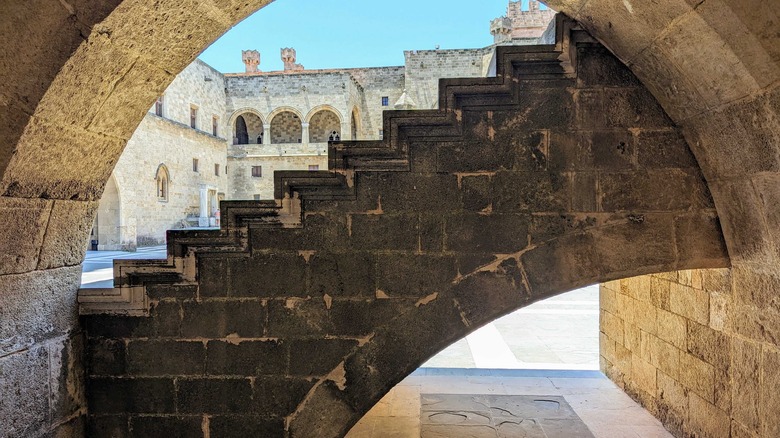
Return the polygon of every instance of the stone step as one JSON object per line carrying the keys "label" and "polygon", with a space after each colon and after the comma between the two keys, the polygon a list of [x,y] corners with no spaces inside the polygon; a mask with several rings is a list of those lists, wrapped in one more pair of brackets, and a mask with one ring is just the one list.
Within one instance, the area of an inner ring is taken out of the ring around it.
{"label": "stone step", "polygon": [[355,200],[354,172],[404,172],[410,170],[409,143],[418,139],[439,140],[459,139],[462,135],[463,112],[518,108],[527,86],[556,88],[572,85],[575,75],[576,44],[594,41],[570,19],[558,13],[555,19],[555,43],[530,46],[499,46],[496,51],[496,69],[494,77],[441,79],[439,85],[439,109],[387,111],[383,114],[384,139],[376,141],[346,141],[330,143],[328,159],[330,169],[326,171],[274,171],[274,200],[256,201],[224,201],[220,204],[222,221],[218,230],[170,230],[167,235],[168,251],[166,260],[116,260],[114,264],[115,290],[80,292],[82,314],[111,313],[111,299],[117,303],[116,313],[145,315],[148,310],[148,298],[138,290],[149,284],[197,284],[198,256],[223,257],[247,257],[250,251],[249,230],[253,228],[302,228],[301,199],[316,201]]}

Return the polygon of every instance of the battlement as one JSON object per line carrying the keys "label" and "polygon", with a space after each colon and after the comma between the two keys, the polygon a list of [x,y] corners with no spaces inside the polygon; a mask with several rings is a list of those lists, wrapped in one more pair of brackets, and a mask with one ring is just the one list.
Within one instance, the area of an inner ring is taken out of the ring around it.
{"label": "battlement", "polygon": [[[494,37],[496,43],[513,39],[528,38],[539,38],[555,15],[555,11],[548,8],[543,10],[538,0],[529,0],[529,7],[525,11],[522,6],[522,1],[509,1],[507,8],[507,13],[505,17],[500,17],[491,21],[491,33]],[[507,33],[507,26],[512,30]]]}

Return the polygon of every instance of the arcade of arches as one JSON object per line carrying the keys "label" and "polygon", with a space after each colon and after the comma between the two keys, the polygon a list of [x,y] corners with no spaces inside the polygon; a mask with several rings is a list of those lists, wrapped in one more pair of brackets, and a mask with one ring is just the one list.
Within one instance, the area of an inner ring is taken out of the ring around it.
{"label": "arcade of arches", "polygon": [[[158,430],[239,430],[296,437],[343,435],[386,391],[434,352],[488,321],[525,304],[587,283],[606,282],[602,299],[602,368],[679,436],[774,437],[780,435],[780,298],[780,201],[780,2],[733,0],[549,0],[548,5],[572,17],[624,65],[587,40],[577,64],[578,78],[526,90],[533,104],[520,118],[497,95],[457,103],[492,108],[457,113],[464,130],[455,142],[426,141],[419,130],[397,143],[412,163],[403,170],[391,158],[348,181],[355,198],[335,201],[302,194],[305,223],[292,229],[254,229],[243,241],[253,249],[246,257],[200,258],[197,283],[148,286],[149,317],[97,315],[79,319],[76,297],[87,238],[112,169],[141,118],[174,77],[210,42],[268,1],[146,2],[142,0],[114,0],[107,2],[7,2],[0,7],[3,37],[0,168],[0,436],[33,436],[112,436],[130,428],[140,436],[148,426]],[[259,290],[244,277],[266,278]],[[368,294],[359,286],[367,282],[376,288]]]}

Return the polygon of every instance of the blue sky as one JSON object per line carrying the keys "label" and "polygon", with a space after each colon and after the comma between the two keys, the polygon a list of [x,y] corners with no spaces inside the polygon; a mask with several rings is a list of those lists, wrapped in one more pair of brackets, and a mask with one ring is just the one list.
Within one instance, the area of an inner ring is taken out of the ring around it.
{"label": "blue sky", "polygon": [[234,27],[204,51],[199,58],[223,73],[244,72],[241,56],[242,49],[255,49],[261,52],[260,70],[265,71],[281,70],[280,47],[294,47],[297,52],[297,62],[310,69],[404,65],[403,50],[434,49],[437,44],[443,49],[485,47],[493,42],[488,28],[490,20],[506,14],[507,0],[276,0]]}

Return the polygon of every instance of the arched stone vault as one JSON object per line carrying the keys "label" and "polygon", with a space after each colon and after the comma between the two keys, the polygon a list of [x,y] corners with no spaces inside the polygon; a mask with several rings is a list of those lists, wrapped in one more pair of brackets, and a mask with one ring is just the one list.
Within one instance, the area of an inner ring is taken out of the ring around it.
{"label": "arched stone vault", "polygon": [[[184,66],[229,27],[268,2],[262,1],[149,2],[141,0],[113,1],[96,6],[83,2],[8,2],[2,6],[0,33],[5,43],[0,73],[4,85],[0,93],[0,115],[4,121],[0,146],[0,226],[0,274],[1,306],[23,324],[2,325],[1,340],[15,339],[4,353],[51,343],[50,349],[67,348],[74,338],[68,335],[76,328],[74,295],[85,242],[100,193],[124,145],[150,105]],[[720,219],[737,283],[777,284],[778,220],[778,138],[780,130],[778,91],[780,38],[777,31],[780,4],[773,2],[726,0],[667,0],[654,3],[627,1],[550,0],[547,4],[575,18],[629,66],[683,132],[706,179]],[[53,381],[52,392],[65,385],[65,380]],[[754,317],[761,318],[763,310],[757,303]]]}

